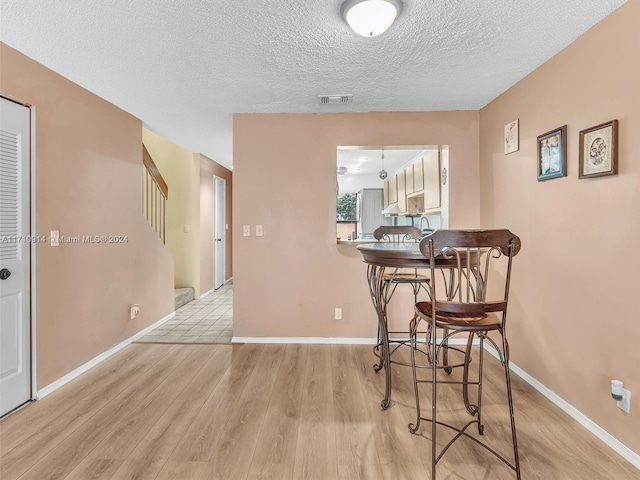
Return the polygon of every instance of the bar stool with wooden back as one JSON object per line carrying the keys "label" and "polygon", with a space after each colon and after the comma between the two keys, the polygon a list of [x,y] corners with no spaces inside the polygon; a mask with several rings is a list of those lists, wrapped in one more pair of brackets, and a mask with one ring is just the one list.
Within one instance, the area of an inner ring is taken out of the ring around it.
{"label": "bar stool with wooden back", "polygon": [[[430,291],[430,301],[417,302],[415,306],[415,316],[410,324],[411,355],[416,405],[416,422],[409,425],[410,433],[416,433],[422,420],[431,422],[432,460],[432,480],[436,480],[436,465],[455,440],[462,437],[468,438],[484,448],[501,460],[516,472],[517,479],[521,479],[509,366],[509,349],[506,335],[507,315],[512,259],[520,251],[521,243],[519,238],[508,230],[486,230],[472,231],[438,230],[420,241],[420,251],[429,259],[432,281],[426,286]],[[505,375],[514,459],[513,463],[479,437],[485,436],[482,414],[482,380],[485,340],[497,351]],[[461,428],[439,420],[437,416],[437,386],[441,384],[462,384],[464,406],[473,418]],[[441,357],[450,338],[458,333],[468,336],[462,376],[459,381],[438,373],[446,367]],[[416,361],[417,331],[420,322],[426,322],[431,325],[429,365],[418,365]],[[431,418],[421,417],[419,389],[419,383],[429,383],[431,387]],[[478,367],[478,379],[473,381],[469,378],[473,337],[479,338]],[[438,425],[455,431],[454,437],[438,453],[436,439]],[[435,258],[450,262],[450,268],[441,269],[442,275],[436,280]],[[477,388],[477,402],[473,405],[469,399],[469,386]],[[430,379],[420,379],[418,372],[430,369]],[[473,436],[466,430],[475,423],[479,436]],[[443,338],[436,340],[436,332],[440,329],[447,329]],[[490,336],[492,332],[498,337],[497,341]]]}

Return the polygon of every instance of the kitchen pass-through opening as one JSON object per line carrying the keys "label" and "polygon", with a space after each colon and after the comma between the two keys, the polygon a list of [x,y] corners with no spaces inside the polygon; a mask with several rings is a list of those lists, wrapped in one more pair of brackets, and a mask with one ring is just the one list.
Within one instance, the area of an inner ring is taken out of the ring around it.
{"label": "kitchen pass-through opening", "polygon": [[340,242],[359,241],[373,241],[373,231],[380,226],[411,225],[418,227],[426,234],[435,229],[448,227],[448,168],[449,148],[443,145],[419,146],[337,146],[336,238]]}

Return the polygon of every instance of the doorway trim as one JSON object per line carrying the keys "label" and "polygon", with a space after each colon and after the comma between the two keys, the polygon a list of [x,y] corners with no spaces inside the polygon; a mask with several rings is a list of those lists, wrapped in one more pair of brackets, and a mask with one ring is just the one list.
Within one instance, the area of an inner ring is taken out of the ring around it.
{"label": "doorway trim", "polygon": [[[217,175],[213,175],[213,237],[214,241],[213,248],[213,288],[214,290],[223,286],[226,281],[226,252],[227,248],[226,243],[226,227],[227,223],[226,214],[226,179]],[[224,207],[222,210],[223,219],[222,226],[223,230],[222,237],[222,250],[221,254],[222,272],[222,282],[220,286],[216,287],[216,270],[217,266],[216,257],[216,232],[217,214],[216,216],[217,204],[216,200],[217,194],[216,182],[220,181],[224,186],[224,193],[223,197]]]}
{"label": "doorway trim", "polygon": [[[30,250],[31,260],[31,320],[30,324],[31,332],[31,400],[39,400],[37,376],[38,374],[37,362],[38,358],[37,344],[37,316],[38,318],[37,303],[38,292],[37,287],[37,243],[32,241]],[[36,235],[37,229],[37,174],[36,161],[37,157],[36,142],[36,106],[29,105],[31,125],[30,136],[31,141],[30,160],[30,198],[31,236]]]}

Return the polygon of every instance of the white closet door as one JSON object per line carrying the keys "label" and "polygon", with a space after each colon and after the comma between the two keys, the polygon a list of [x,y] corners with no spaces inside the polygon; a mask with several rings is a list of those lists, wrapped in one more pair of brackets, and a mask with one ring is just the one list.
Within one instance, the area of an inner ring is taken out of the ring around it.
{"label": "white closet door", "polygon": [[0,415],[3,415],[29,400],[31,392],[30,387],[30,240],[29,176],[30,154],[30,109],[0,97]]}

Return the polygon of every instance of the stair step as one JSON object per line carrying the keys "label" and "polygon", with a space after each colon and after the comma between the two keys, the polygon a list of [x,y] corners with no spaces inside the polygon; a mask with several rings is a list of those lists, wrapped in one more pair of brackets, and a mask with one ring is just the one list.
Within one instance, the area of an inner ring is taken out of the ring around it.
{"label": "stair step", "polygon": [[185,305],[194,299],[194,288],[188,287],[190,288],[179,288],[175,289],[175,309],[177,310],[181,307]]}

